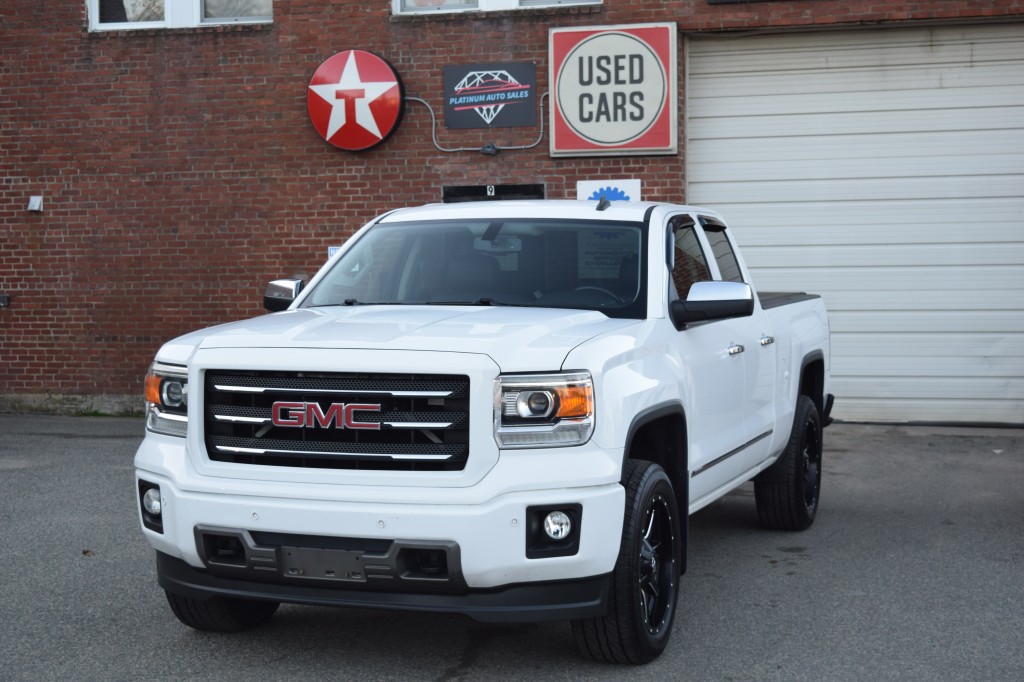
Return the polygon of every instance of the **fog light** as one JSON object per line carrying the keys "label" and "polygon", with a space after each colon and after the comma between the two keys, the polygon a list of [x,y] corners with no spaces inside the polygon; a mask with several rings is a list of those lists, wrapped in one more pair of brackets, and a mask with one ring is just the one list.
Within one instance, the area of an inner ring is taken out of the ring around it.
{"label": "fog light", "polygon": [[544,520],[544,530],[548,537],[554,540],[561,540],[569,536],[572,531],[572,522],[569,516],[563,512],[559,511],[555,511],[548,514]]}
{"label": "fog light", "polygon": [[583,514],[582,503],[556,502],[552,504],[526,507],[526,520],[525,555],[528,560],[573,556],[578,554],[583,531]]}
{"label": "fog light", "polygon": [[161,513],[161,505],[160,492],[159,488],[149,488],[143,493],[142,502],[143,507],[148,514],[155,516],[159,516]]}

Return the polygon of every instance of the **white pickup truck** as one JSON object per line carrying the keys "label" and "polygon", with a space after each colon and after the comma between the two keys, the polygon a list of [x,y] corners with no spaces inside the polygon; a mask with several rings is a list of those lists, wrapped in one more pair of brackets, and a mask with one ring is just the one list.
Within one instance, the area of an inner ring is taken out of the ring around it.
{"label": "white pickup truck", "polygon": [[814,522],[821,480],[822,430],[830,413],[828,322],[821,298],[801,293],[754,293],[748,272],[720,215],[704,209],[670,204],[523,201],[434,205],[389,212],[360,229],[308,283],[281,279],[269,285],[263,302],[274,314],[191,333],[162,346],[146,378],[147,432],[135,458],[139,517],[145,537],[157,553],[158,576],[174,614],[186,625],[205,631],[236,631],[266,623],[281,602],[463,613],[484,622],[569,619],[581,652],[600,660],[641,663],[659,656],[670,636],[686,556],[688,516],[752,478],[759,517],[768,528],[802,530]]}

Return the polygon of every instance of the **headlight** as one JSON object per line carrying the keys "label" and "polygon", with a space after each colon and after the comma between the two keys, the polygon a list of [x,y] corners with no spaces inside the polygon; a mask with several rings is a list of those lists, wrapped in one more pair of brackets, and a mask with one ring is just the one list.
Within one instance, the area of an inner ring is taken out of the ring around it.
{"label": "headlight", "polygon": [[187,410],[188,394],[187,371],[185,367],[176,365],[169,365],[156,362],[150,367],[145,380],[145,393],[147,420],[147,430],[168,435],[185,437],[187,428]]}
{"label": "headlight", "polygon": [[594,402],[592,377],[586,372],[540,375],[503,375],[495,381],[495,439],[500,449],[582,445],[588,441],[594,428]]}

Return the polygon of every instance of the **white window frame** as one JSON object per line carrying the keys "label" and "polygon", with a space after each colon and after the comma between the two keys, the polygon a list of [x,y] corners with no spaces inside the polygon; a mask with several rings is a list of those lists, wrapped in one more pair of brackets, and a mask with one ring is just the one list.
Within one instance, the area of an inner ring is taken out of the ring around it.
{"label": "white window frame", "polygon": [[203,0],[164,0],[164,21],[137,22],[99,23],[99,10],[100,0],[86,0],[88,12],[90,31],[115,31],[162,28],[191,28],[216,25],[255,24],[272,23],[272,17],[252,17],[205,19],[202,15],[203,11]]}
{"label": "white window frame", "polygon": [[430,6],[404,8],[402,0],[392,0],[393,15],[415,15],[437,13],[481,12],[494,11],[543,8],[578,5],[598,5],[603,4],[604,0],[535,0],[531,1],[527,0],[478,0],[475,7],[458,7]]}

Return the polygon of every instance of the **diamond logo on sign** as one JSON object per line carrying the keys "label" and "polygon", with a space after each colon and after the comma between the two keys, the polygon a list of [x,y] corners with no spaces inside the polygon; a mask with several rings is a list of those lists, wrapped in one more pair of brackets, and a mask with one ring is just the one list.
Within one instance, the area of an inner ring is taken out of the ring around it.
{"label": "diamond logo on sign", "polygon": [[551,29],[549,39],[550,61],[553,100],[551,111],[551,152],[553,156],[626,154],[677,153],[677,77],[675,24],[640,24],[636,25],[574,29]]}
{"label": "diamond logo on sign", "polygon": [[463,129],[501,127],[522,127],[536,125],[536,103],[534,95],[536,88],[536,65],[532,62],[507,62],[503,63],[460,65],[444,66],[445,109],[445,125],[450,129]]}
{"label": "diamond logo on sign", "polygon": [[[475,71],[468,73],[459,84],[455,86],[455,97],[471,100],[476,96],[499,92],[505,93],[516,92],[529,89],[528,85],[521,85],[508,71]],[[478,103],[455,107],[456,111],[470,109],[474,111],[489,125],[505,107],[505,103],[493,104]]]}
{"label": "diamond logo on sign", "polygon": [[307,109],[315,129],[330,144],[349,151],[361,151],[383,143],[397,128],[404,110],[403,89],[397,73],[387,61],[371,53],[360,50],[349,50],[334,55],[321,64],[312,77],[307,92]]}

